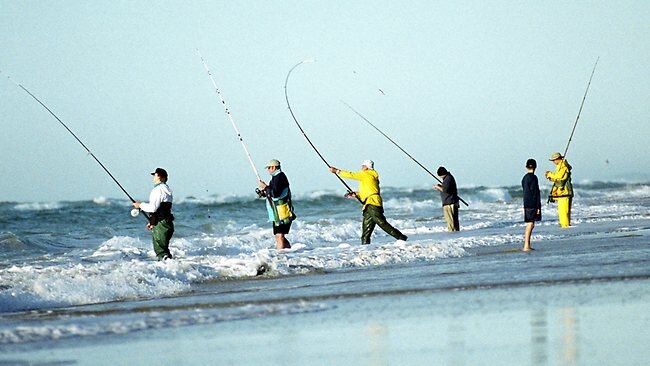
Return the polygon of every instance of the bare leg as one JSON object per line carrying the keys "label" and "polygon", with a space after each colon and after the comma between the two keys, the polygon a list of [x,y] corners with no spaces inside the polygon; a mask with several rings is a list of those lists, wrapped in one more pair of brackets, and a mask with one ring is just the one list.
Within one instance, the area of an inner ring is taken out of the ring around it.
{"label": "bare leg", "polygon": [[535,223],[533,222],[527,222],[526,225],[524,239],[524,246],[522,250],[524,251],[528,251],[532,250],[530,243],[530,240]]}
{"label": "bare leg", "polygon": [[289,242],[286,238],[284,234],[278,233],[279,234],[275,234],[276,248],[277,249],[287,249],[291,248],[291,246]]}

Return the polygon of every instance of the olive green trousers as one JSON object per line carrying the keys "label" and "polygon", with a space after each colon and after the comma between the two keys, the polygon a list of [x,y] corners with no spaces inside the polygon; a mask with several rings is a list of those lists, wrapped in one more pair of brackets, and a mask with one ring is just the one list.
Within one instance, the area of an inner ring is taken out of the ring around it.
{"label": "olive green trousers", "polygon": [[169,250],[169,244],[174,232],[174,226],[173,221],[167,220],[161,220],[153,227],[152,232],[152,238],[154,251],[158,259],[161,260],[168,256],[169,259],[173,258]]}
{"label": "olive green trousers", "polygon": [[363,212],[362,232],[361,243],[364,244],[370,244],[372,232],[377,224],[388,234],[399,240],[405,240],[408,238],[397,229],[387,222],[383,212],[384,212],[382,207],[371,205],[367,205]]}

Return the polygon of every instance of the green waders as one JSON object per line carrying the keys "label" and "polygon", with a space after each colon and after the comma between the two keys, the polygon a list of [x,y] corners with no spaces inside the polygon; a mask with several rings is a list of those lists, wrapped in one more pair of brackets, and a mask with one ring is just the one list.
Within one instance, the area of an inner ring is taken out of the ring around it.
{"label": "green waders", "polygon": [[170,259],[173,258],[169,250],[169,244],[172,236],[174,232],[174,226],[172,221],[165,219],[159,221],[153,228],[152,232],[153,248],[158,260],[163,260],[166,256]]}
{"label": "green waders", "polygon": [[388,234],[399,240],[405,240],[408,238],[397,229],[388,223],[383,213],[384,212],[382,207],[371,205],[367,205],[363,212],[362,235],[361,240],[362,244],[370,244],[371,236],[376,224],[378,225]]}

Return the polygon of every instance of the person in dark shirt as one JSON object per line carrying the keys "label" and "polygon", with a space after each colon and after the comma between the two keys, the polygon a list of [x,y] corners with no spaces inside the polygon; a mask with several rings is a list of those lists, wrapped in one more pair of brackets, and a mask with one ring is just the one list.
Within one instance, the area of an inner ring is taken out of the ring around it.
{"label": "person in dark shirt", "polygon": [[280,163],[277,159],[273,159],[267,164],[266,168],[272,177],[271,181],[267,184],[262,181],[257,182],[263,191],[266,202],[267,210],[269,221],[273,223],[273,232],[276,243],[276,249],[290,249],[291,246],[285,235],[289,233],[292,221],[296,218],[291,199],[291,192],[288,179],[281,169]]}
{"label": "person in dark shirt", "polygon": [[459,220],[458,216],[459,200],[456,182],[451,173],[441,166],[437,169],[437,174],[443,182],[434,186],[434,188],[440,191],[444,217],[449,231],[459,231]]}
{"label": "person in dark shirt", "polygon": [[526,163],[527,173],[522,179],[523,198],[524,210],[524,220],[526,226],[524,236],[524,244],[523,251],[530,251],[534,248],[531,247],[530,240],[534,226],[536,221],[541,221],[541,201],[538,180],[535,171],[537,164],[534,159],[528,159]]}

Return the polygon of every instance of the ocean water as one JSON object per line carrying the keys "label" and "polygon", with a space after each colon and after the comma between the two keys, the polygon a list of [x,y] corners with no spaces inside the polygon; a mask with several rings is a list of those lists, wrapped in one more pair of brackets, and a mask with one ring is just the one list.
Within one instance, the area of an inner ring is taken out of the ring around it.
{"label": "ocean water", "polygon": [[[266,222],[264,202],[251,196],[177,197],[174,206],[176,231],[170,247],[176,260],[157,263],[143,216],[131,218],[128,200],[99,197],[88,201],[24,203],[0,202],[0,350],[10,351],[46,348],[79,341],[94,345],[103,337],[134,336],[148,331],[167,332],[179,329],[243,321],[270,322],[276,317],[297,317],[312,314],[330,314],[346,305],[331,300],[372,298],[387,305],[412,293],[439,293],[440,312],[480,311],[480,305],[455,298],[443,302],[444,294],[471,291],[479,301],[491,289],[508,289],[521,287],[586,286],[597,281],[633,294],[641,290],[640,303],[647,301],[650,272],[650,183],[577,183],[571,229],[559,229],[555,205],[543,206],[543,221],[533,230],[533,253],[513,253],[522,246],[524,228],[520,187],[473,187],[460,189],[460,195],[471,205],[460,209],[461,232],[448,234],[441,212],[439,195],[430,189],[383,188],[387,220],[408,236],[408,241],[396,241],[377,228],[371,245],[359,246],[361,213],[357,201],[343,199],[342,190],[299,193],[294,196],[297,217],[288,236],[293,249],[275,251],[270,224]],[[572,303],[590,303],[593,291],[573,292]],[[551,301],[562,302],[561,296],[548,289]],[[641,281],[640,290],[629,289],[630,281]],[[501,306],[508,307],[508,302],[500,298]]]}

